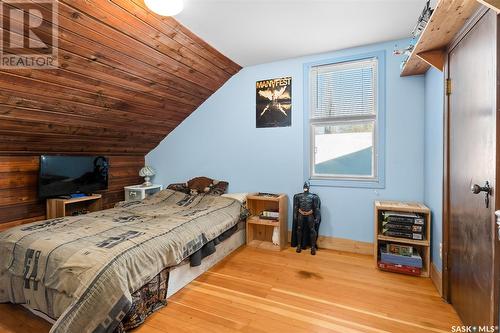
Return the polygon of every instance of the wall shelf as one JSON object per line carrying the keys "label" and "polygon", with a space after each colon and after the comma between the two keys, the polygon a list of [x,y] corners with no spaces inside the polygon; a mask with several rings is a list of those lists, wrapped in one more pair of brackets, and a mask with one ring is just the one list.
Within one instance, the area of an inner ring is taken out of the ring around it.
{"label": "wall shelf", "polygon": [[[420,38],[402,70],[401,76],[407,76],[424,74],[431,66],[443,71],[445,55],[445,49],[466,22],[476,11],[480,7],[480,3],[475,0],[440,0],[437,5],[431,17],[429,22],[422,33]],[[487,2],[496,2],[491,0]]]}
{"label": "wall shelf", "polygon": [[477,0],[477,1],[490,8],[500,13],[500,0]]}

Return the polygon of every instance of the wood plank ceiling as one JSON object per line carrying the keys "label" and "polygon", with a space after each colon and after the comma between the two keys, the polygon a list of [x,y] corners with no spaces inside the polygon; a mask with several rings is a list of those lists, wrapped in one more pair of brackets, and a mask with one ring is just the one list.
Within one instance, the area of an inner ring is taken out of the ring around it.
{"label": "wood plank ceiling", "polygon": [[[0,69],[0,230],[9,226],[39,220],[45,218],[45,204],[37,198],[37,179],[40,154],[53,153],[106,155],[110,157],[110,182],[108,190],[103,192],[104,207],[109,208],[123,199],[123,186],[142,183],[137,171],[144,165],[144,156],[152,149],[171,131],[241,68],[184,27],[172,18],[159,16],[150,12],[141,0],[63,0],[58,2],[59,56],[59,69]],[[50,44],[49,32],[43,25],[36,33],[45,43]],[[33,1],[34,6],[44,14],[48,14],[50,7]]]}
{"label": "wood plank ceiling", "polygon": [[[240,66],[231,61],[170,17],[161,17],[149,11],[141,0],[62,0],[58,4],[59,44],[59,69],[28,69],[0,70],[0,154],[14,153],[19,154],[56,152],[61,153],[93,153],[131,155],[144,155],[152,149],[172,130],[233,75],[240,70]],[[49,32],[42,26],[37,35],[49,45]],[[47,13],[49,7],[42,4],[34,4],[43,13]]]}

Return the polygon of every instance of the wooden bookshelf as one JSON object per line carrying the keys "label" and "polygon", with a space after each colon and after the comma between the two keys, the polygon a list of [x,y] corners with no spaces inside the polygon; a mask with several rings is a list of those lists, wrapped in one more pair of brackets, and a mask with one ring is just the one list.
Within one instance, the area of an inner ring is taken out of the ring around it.
{"label": "wooden bookshelf", "polygon": [[[252,195],[247,197],[247,207],[251,215],[247,219],[246,223],[247,227],[247,246],[257,247],[262,249],[278,251],[285,249],[287,245],[288,225],[288,221],[287,217],[288,213],[287,195],[283,194],[280,194],[276,196],[266,196]],[[275,220],[262,219],[260,215],[264,210],[275,211],[279,212],[279,218]],[[274,245],[272,242],[272,236],[275,227],[279,227],[280,234],[279,241],[279,245]]]}
{"label": "wooden bookshelf", "polygon": [[[387,243],[401,244],[414,246],[422,257],[423,265],[420,277],[429,277],[430,273],[430,264],[431,226],[431,213],[429,208],[420,203],[414,203],[394,201],[375,201],[374,222],[374,255],[375,265],[378,269],[380,246]],[[414,213],[422,215],[425,219],[424,226],[424,240],[417,240],[386,236],[381,233],[382,222],[383,218],[382,214],[387,211],[401,212],[408,213]]]}

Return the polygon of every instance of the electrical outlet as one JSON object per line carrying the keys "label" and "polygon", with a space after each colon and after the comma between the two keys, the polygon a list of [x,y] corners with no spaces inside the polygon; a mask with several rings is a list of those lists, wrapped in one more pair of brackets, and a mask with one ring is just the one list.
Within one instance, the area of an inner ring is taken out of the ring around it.
{"label": "electrical outlet", "polygon": [[442,242],[440,242],[439,245],[439,254],[441,260],[442,258]]}

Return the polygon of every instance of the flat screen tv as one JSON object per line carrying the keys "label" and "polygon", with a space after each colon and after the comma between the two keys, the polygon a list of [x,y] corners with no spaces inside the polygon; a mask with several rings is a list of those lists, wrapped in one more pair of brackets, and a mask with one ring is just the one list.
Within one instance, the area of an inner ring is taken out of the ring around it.
{"label": "flat screen tv", "polygon": [[40,199],[61,196],[67,196],[79,193],[86,194],[90,194],[94,192],[107,189],[108,185],[108,168],[109,164],[108,159],[102,156],[75,156],[53,155],[42,155],[40,158],[40,165],[38,195]]}

